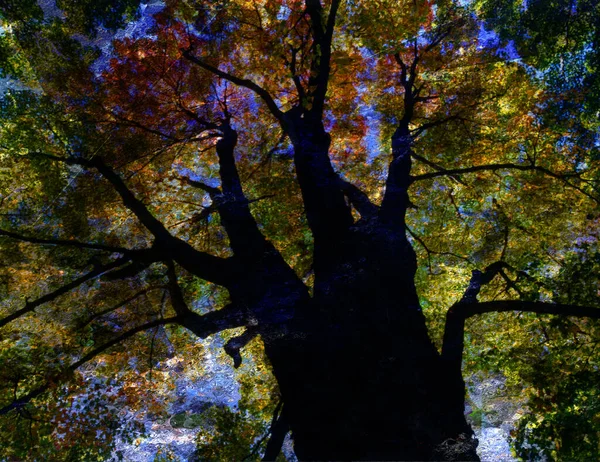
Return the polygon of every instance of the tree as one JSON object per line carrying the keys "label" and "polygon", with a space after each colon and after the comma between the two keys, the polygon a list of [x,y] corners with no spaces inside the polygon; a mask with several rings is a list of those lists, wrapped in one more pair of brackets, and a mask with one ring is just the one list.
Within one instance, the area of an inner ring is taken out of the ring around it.
{"label": "tree", "polygon": [[[6,297],[0,322],[6,370],[1,381],[8,432],[23,419],[36,432],[37,450],[45,444],[84,459],[110,445],[92,432],[78,445],[50,439],[53,424],[36,420],[31,406],[44,400],[59,415],[78,386],[86,386],[81,369],[95,363],[93,375],[112,374],[143,358],[164,355],[167,342],[156,342],[158,333],[183,348],[192,343],[176,325],[199,338],[238,328],[224,347],[237,367],[242,363],[242,349],[259,336],[284,405],[264,408],[275,414],[263,457],[274,460],[286,433],[291,431],[297,456],[304,460],[478,460],[473,432],[464,415],[465,385],[462,375],[466,319],[477,318],[468,331],[473,340],[492,327],[482,314],[516,312],[585,318],[592,333],[598,316],[597,298],[569,299],[551,276],[583,250],[574,240],[583,238],[595,250],[598,196],[597,131],[577,108],[554,103],[587,96],[577,89],[558,90],[499,50],[500,44],[484,37],[479,10],[448,2],[387,0],[351,2],[309,0],[196,2],[171,0],[150,17],[136,2],[56,2],[63,14],[46,15],[35,2],[7,2],[2,8],[1,55],[5,74],[20,81],[22,88],[5,91],[2,116],[2,246]],[[130,21],[147,28],[136,36],[114,35],[112,51],[99,52],[91,40]],[[99,420],[122,401],[108,393],[92,410]],[[151,397],[146,390],[126,396],[134,405]],[[15,453],[34,455],[32,447],[12,448]],[[537,329],[547,318],[527,317]],[[238,421],[225,411],[217,420]],[[117,380],[141,380],[122,373]]]}

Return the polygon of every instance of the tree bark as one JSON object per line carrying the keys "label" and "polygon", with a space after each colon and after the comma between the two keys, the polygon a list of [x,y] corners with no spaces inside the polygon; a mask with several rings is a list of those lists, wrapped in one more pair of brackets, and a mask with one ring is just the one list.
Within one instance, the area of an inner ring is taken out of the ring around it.
{"label": "tree bark", "polygon": [[410,144],[406,133],[399,133],[394,148],[394,173],[380,213],[374,213],[375,206],[360,208],[367,212],[355,224],[344,197],[345,187],[331,166],[328,153],[330,140],[320,120],[312,120],[310,112],[286,114],[286,123],[295,152],[294,159],[307,217],[315,242],[313,267],[315,274],[314,295],[294,311],[295,316],[275,333],[263,328],[261,335],[285,404],[286,418],[292,433],[296,455],[302,460],[479,460],[475,451],[477,443],[463,413],[464,388],[457,384],[450,386],[448,371],[428,335],[414,281],[417,266],[416,255],[405,235],[404,215],[408,202],[407,190],[410,179]]}
{"label": "tree bark", "polygon": [[463,414],[463,407],[456,408],[457,397],[451,395],[462,390],[449,386],[440,356],[429,339],[414,285],[415,256],[403,233],[395,234],[374,220],[356,223],[338,243],[338,251],[328,256],[337,261],[327,261],[325,267],[336,268],[335,277],[322,281],[320,289],[311,300],[312,308],[302,311],[311,315],[291,322],[288,334],[282,337],[262,336],[283,398],[297,456],[302,460],[479,460],[475,452],[476,442]]}

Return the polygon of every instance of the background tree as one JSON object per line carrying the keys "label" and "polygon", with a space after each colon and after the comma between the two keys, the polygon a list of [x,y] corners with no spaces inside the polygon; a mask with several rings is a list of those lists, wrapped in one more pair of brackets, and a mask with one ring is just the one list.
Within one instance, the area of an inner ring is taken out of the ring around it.
{"label": "background tree", "polygon": [[[1,56],[4,72],[22,86],[4,92],[1,129],[4,289],[1,354],[8,367],[2,379],[4,434],[27,427],[27,437],[7,446],[7,456],[34,457],[58,451],[75,458],[103,457],[110,449],[117,428],[131,436],[138,430],[116,426],[110,409],[150,402],[159,409],[169,380],[151,381],[154,359],[168,354],[169,346],[201,357],[192,339],[238,328],[224,347],[238,368],[244,348],[259,336],[284,405],[243,405],[249,415],[275,413],[272,422],[243,432],[249,446],[268,428],[270,439],[252,450],[274,460],[289,429],[300,459],[477,460],[472,430],[463,416],[465,389],[461,373],[466,320],[480,314],[468,325],[467,362],[470,368],[505,369],[533,384],[531,409],[545,411],[550,432],[536,433],[536,420],[524,419],[518,448],[525,455],[524,437],[539,442],[551,435],[555,452],[594,448],[594,405],[580,417],[592,423],[581,441],[565,433],[561,411],[597,399],[593,392],[597,294],[578,268],[594,262],[598,197],[597,132],[589,112],[594,103],[580,86],[560,87],[546,81],[541,54],[538,73],[499,51],[500,44],[484,34],[478,14],[492,18],[486,3],[468,9],[448,2],[239,1],[217,2],[168,1],[152,16],[134,2],[56,2],[58,10],[44,11],[34,2],[9,2],[2,6]],[[565,395],[562,388],[547,389],[538,363],[552,368],[543,348],[529,346],[517,366],[506,361],[524,341],[538,336],[581,390],[548,413],[548,406]],[[91,397],[89,376],[103,394],[83,409],[95,428],[66,424],[75,418],[64,410],[78,392]],[[241,419],[225,410],[213,410],[214,445]],[[135,19],[141,32],[129,36],[107,33]],[[479,361],[473,353],[492,339],[499,350]],[[574,347],[562,333],[574,331],[592,347]],[[111,380],[131,384],[128,391],[110,392]],[[575,280],[585,288],[578,299],[569,295]],[[113,46],[100,51],[91,45],[93,37]],[[583,51],[593,40],[585,33],[577,39]],[[581,101],[588,116],[564,101]],[[541,314],[572,317],[554,322]]]}

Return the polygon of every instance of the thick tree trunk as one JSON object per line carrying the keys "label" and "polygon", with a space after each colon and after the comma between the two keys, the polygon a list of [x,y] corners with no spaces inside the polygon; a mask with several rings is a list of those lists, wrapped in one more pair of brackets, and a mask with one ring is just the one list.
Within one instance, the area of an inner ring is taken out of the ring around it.
{"label": "thick tree trunk", "polygon": [[294,160],[308,220],[315,241],[314,258],[315,285],[312,298],[306,297],[294,311],[294,316],[284,327],[260,330],[279,385],[297,456],[302,460],[478,460],[475,450],[476,442],[463,414],[464,389],[460,378],[446,373],[445,364],[429,339],[414,283],[417,264],[415,254],[405,235],[404,223],[410,167],[409,144],[402,144],[393,167],[394,178],[384,201],[389,207],[379,213],[368,213],[355,225],[340,186],[340,180],[330,164],[328,153],[330,141],[319,118],[313,120],[310,113],[287,113],[287,122],[295,152]]}
{"label": "thick tree trunk", "polygon": [[311,308],[303,311],[307,314],[295,322],[291,331],[283,337],[264,339],[282,393],[297,455],[302,460],[478,460],[475,451],[476,442],[460,408],[455,406],[458,387],[450,386],[440,357],[429,339],[413,282],[416,265],[415,255],[403,233],[396,234],[374,222],[361,221],[336,241],[320,265],[329,269],[316,286]]}

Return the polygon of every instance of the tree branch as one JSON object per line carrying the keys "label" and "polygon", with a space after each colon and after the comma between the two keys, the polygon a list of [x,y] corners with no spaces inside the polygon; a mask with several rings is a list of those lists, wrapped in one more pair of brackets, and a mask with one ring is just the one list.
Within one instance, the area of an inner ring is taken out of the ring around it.
{"label": "tree branch", "polygon": [[184,318],[191,312],[185,301],[183,294],[179,285],[174,263],[171,261],[167,261],[168,288],[170,293],[171,303],[174,310],[179,317]]}
{"label": "tree branch", "polygon": [[558,304],[542,302],[531,302],[515,300],[502,300],[498,301],[481,302],[474,304],[462,304],[454,306],[454,313],[466,319],[476,315],[494,312],[504,312],[513,311],[528,312],[540,314],[546,314],[577,317],[588,317],[594,319],[600,319],[600,308],[588,306],[581,306],[566,304]]}
{"label": "tree branch", "polygon": [[231,247],[235,255],[248,259],[257,259],[265,252],[268,245],[255,220],[250,211],[249,202],[244,193],[235,160],[235,148],[237,144],[237,132],[226,123],[221,128],[223,136],[217,144],[216,149],[219,161],[219,172],[224,197],[214,202],[220,214],[222,224],[226,231],[229,238]]}
{"label": "tree branch", "polygon": [[[331,48],[333,33],[340,0],[332,0],[326,24],[323,23],[323,9],[320,0],[305,0],[306,12],[310,18],[312,32],[313,34],[313,55],[311,65],[311,75],[309,79],[309,92],[312,99],[312,106],[311,111],[320,119],[323,113],[329,79],[330,70]],[[311,87],[315,90],[310,91]]]}
{"label": "tree branch", "polygon": [[441,357],[443,366],[448,378],[447,389],[449,393],[449,405],[462,410],[464,405],[465,385],[462,375],[462,358],[464,346],[464,331],[465,319],[457,310],[462,306],[476,306],[481,286],[488,283],[505,268],[510,266],[501,260],[486,267],[484,271],[473,270],[469,284],[460,300],[447,311]]}
{"label": "tree branch", "polygon": [[472,276],[469,284],[458,304],[473,303],[477,303],[477,296],[478,296],[482,286],[488,283],[505,268],[511,268],[508,264],[502,261],[498,261],[486,267],[484,271],[474,270],[472,272]]}
{"label": "tree branch", "polygon": [[460,371],[464,346],[464,330],[465,320],[473,316],[493,312],[499,312],[516,311],[579,317],[587,317],[600,320],[600,308],[584,306],[538,302],[531,302],[515,300],[500,300],[502,301],[474,302],[466,302],[462,301],[452,306],[447,312],[442,352],[442,357],[452,369]]}
{"label": "tree branch", "polygon": [[379,215],[383,222],[398,231],[404,232],[406,211],[411,204],[408,195],[408,189],[411,183],[411,178],[410,173],[412,166],[411,157],[413,153],[412,146],[412,139],[408,127],[411,118],[404,120],[412,110],[405,113],[405,117],[400,123],[392,137],[392,161],[390,162],[384,195],[380,209]]}
{"label": "tree branch", "polygon": [[370,201],[369,197],[362,190],[352,183],[340,178],[339,179],[340,187],[342,191],[363,218],[367,219],[376,216],[378,212],[378,207]]}
{"label": "tree branch", "polygon": [[425,242],[422,238],[413,231],[406,225],[405,227],[410,236],[421,245],[426,252],[428,257],[428,262],[429,270],[430,274],[433,274],[432,270],[431,255],[449,256],[466,262],[471,263],[469,258],[450,252],[432,250]]}
{"label": "tree branch", "polygon": [[408,69],[406,65],[402,59],[401,58],[400,54],[398,52],[393,55],[395,60],[400,67],[401,68],[400,83],[405,87],[407,83],[407,77]]}
{"label": "tree branch", "polygon": [[112,269],[120,266],[130,260],[130,257],[122,257],[108,264],[100,266],[80,277],[54,291],[47,294],[31,302],[26,300],[25,306],[21,309],[11,314],[0,320],[0,328],[24,315],[25,315],[33,311],[38,307],[63,295],[82,284]]}
{"label": "tree branch", "polygon": [[384,195],[380,209],[379,215],[383,223],[398,231],[404,232],[405,226],[406,209],[411,205],[408,194],[408,189],[411,183],[411,173],[413,152],[412,145],[414,139],[409,128],[413,118],[416,103],[415,98],[419,94],[413,90],[417,75],[417,69],[419,58],[417,38],[413,45],[413,59],[409,69],[397,52],[394,57],[401,68],[400,83],[404,89],[404,113],[391,139],[392,149],[392,160],[389,166]]}
{"label": "tree branch", "polygon": [[257,327],[253,326],[254,327],[249,327],[240,335],[232,338],[228,341],[224,347],[225,352],[233,359],[234,363],[234,368],[238,368],[242,362],[242,358],[240,353],[240,349],[247,345],[250,341],[256,337],[259,333]]}
{"label": "tree branch", "polygon": [[0,229],[0,236],[3,236],[22,241],[31,243],[44,245],[67,246],[83,249],[88,249],[105,251],[114,253],[127,254],[131,250],[123,247],[116,247],[100,244],[79,242],[74,240],[52,239],[45,239],[41,238],[24,236],[13,232]]}
{"label": "tree branch", "polygon": [[266,90],[251,80],[241,78],[221,70],[211,65],[192,54],[193,49],[192,48],[181,50],[183,56],[188,60],[219,77],[229,81],[236,85],[249,89],[258,95],[265,103],[271,113],[282,125],[284,124],[283,113],[279,108],[267,90]]}
{"label": "tree branch", "polygon": [[246,326],[254,321],[248,316],[248,310],[235,304],[229,304],[222,308],[202,315],[190,311],[181,318],[180,324],[202,339],[206,338],[211,335],[228,329]]}
{"label": "tree branch", "polygon": [[447,169],[414,176],[411,177],[411,183],[417,181],[435,178],[445,176],[452,176],[485,171],[511,170],[528,171],[537,171],[553,178],[561,180],[567,185],[583,194],[596,202],[600,202],[600,198],[597,198],[581,188],[568,181],[568,178],[578,177],[575,173],[565,173],[563,174],[555,173],[543,167],[535,165],[522,165],[511,163],[503,163],[499,164],[493,164],[481,165],[463,168]]}
{"label": "tree branch", "polygon": [[499,164],[492,164],[480,165],[462,168],[448,169],[413,176],[411,180],[412,182],[435,178],[443,176],[459,175],[484,171],[512,170],[529,171],[539,171],[555,178],[559,179],[563,179],[562,175],[551,172],[545,168],[532,165],[522,165],[511,163],[503,163]]}
{"label": "tree branch", "polygon": [[289,431],[289,425],[285,416],[285,411],[281,402],[280,402],[274,413],[270,429],[270,436],[262,461],[275,461],[281,450],[286,436]]}
{"label": "tree branch", "polygon": [[168,231],[160,221],[154,217],[143,203],[138,199],[135,196],[127,186],[121,177],[99,157],[95,157],[90,160],[80,160],[80,165],[94,168],[106,179],[110,182],[122,199],[125,206],[132,211],[144,226],[154,235],[157,240],[167,240],[172,237]]}
{"label": "tree branch", "polygon": [[509,267],[505,262],[496,262],[486,268],[484,272],[474,270],[469,285],[460,301],[453,305],[447,312],[441,357],[449,380],[448,387],[454,407],[462,409],[464,402],[465,387],[461,371],[464,341],[465,320],[475,315],[493,312],[500,312],[515,311],[591,318],[600,319],[600,308],[594,307],[513,300],[490,301],[479,303],[477,297],[483,284],[490,282],[498,274],[503,276],[503,269]]}
{"label": "tree branch", "polygon": [[291,76],[295,86],[298,93],[298,97],[301,105],[302,105],[306,95],[300,77],[297,72],[297,54],[302,48],[295,48],[292,46],[290,46],[291,60],[287,62],[287,58],[284,56],[286,63],[289,67]]}
{"label": "tree branch", "polygon": [[[418,137],[420,135],[425,131],[431,128],[442,125],[448,122],[455,120],[464,120],[458,115],[453,115],[441,119],[430,122],[425,123],[412,130],[411,131],[414,138]],[[421,102],[427,100],[427,98],[420,98],[415,98],[415,103]]]}
{"label": "tree branch", "polygon": [[60,374],[54,377],[47,383],[37,388],[0,409],[0,415],[4,415],[12,410],[21,408],[35,398],[39,396],[49,389],[52,384],[63,381],[71,373],[98,355],[115,345],[122,342],[138,333],[161,325],[177,323],[187,328],[201,338],[205,338],[212,334],[226,329],[238,327],[245,325],[249,322],[246,315],[246,311],[231,304],[222,309],[202,315],[190,311],[178,316],[162,319],[154,320],[132,329],[86,354]]}
{"label": "tree branch", "polygon": [[[431,161],[430,161],[424,157],[413,152],[411,153],[412,157],[420,162],[424,163],[425,164],[439,172],[443,172],[447,174],[447,170],[443,167]],[[464,184],[464,182],[457,176],[452,176],[450,177],[459,183]],[[413,178],[412,182],[413,180],[414,182],[414,176]]]}
{"label": "tree branch", "polygon": [[187,177],[181,177],[181,180],[186,183],[193,187],[200,189],[208,193],[212,200],[216,196],[222,194],[222,192],[219,188],[211,186],[203,182],[191,179]]}
{"label": "tree branch", "polygon": [[186,242],[176,237],[172,236],[162,223],[152,215],[146,207],[133,193],[127,186],[121,177],[99,157],[89,159],[69,157],[61,157],[37,152],[32,154],[73,165],[79,165],[89,168],[93,168],[100,172],[112,185],[122,199],[125,206],[134,213],[140,221],[156,238],[154,245],[155,249],[164,253],[167,258],[173,259],[188,271],[201,278],[214,283],[225,286],[232,282],[236,267],[230,259],[224,259],[197,250]]}

